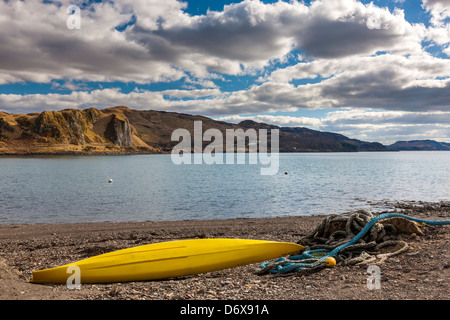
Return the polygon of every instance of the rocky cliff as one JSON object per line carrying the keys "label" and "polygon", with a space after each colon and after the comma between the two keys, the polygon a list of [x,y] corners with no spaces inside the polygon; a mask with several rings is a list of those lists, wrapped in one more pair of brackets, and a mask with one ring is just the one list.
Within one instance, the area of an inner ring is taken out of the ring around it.
{"label": "rocky cliff", "polygon": [[74,109],[58,111],[45,111],[39,114],[8,114],[0,111],[0,153],[4,154],[55,153],[114,153],[140,151],[155,152],[159,151],[149,146],[139,138],[128,120],[118,107],[115,113],[106,113],[93,108],[82,110]]}
{"label": "rocky cliff", "polygon": [[[224,136],[227,129],[279,129],[280,135],[280,152],[322,152],[339,151],[343,152],[360,151],[385,151],[386,147],[378,143],[371,143],[357,140],[333,133],[317,131],[305,128],[290,128],[280,127],[248,121],[244,121],[239,124],[232,124],[215,120],[201,116],[151,110],[139,111],[120,106],[101,110],[93,108],[83,110],[73,109],[58,111],[45,111],[41,113],[23,114],[11,114],[0,111],[0,154],[69,154],[87,153],[91,154],[100,153],[112,154],[117,153],[160,153],[169,152],[178,142],[171,141],[172,132],[176,129],[181,128],[187,129],[193,137],[194,129],[194,121],[201,120],[203,132],[211,128],[218,129]],[[211,142],[204,142],[205,146]]]}

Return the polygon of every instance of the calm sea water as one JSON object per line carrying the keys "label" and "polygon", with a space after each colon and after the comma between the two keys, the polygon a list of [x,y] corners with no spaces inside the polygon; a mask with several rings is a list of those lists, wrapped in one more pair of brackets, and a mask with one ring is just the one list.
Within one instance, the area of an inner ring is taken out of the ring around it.
{"label": "calm sea water", "polygon": [[141,221],[267,217],[340,213],[367,205],[365,201],[394,200],[410,200],[437,201],[450,199],[450,152],[381,152],[377,153],[312,153],[280,154],[279,174],[271,176],[261,176],[259,165],[206,165],[176,165],[172,163],[170,155],[96,156],[80,156],[29,158],[0,158],[0,224],[15,224]]}

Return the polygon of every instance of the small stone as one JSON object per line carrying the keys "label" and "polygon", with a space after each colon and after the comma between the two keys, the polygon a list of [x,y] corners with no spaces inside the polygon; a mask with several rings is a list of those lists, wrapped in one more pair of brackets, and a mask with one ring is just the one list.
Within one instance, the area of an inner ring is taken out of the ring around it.
{"label": "small stone", "polygon": [[109,294],[114,297],[118,294],[120,290],[118,285],[116,285],[110,290]]}

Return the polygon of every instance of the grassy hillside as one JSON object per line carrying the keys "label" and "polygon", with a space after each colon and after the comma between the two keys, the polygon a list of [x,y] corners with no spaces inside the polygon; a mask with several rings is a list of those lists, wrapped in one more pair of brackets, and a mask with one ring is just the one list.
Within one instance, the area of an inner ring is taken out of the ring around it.
{"label": "grassy hillside", "polygon": [[[342,135],[303,128],[278,127],[251,121],[244,121],[238,124],[232,124],[214,120],[206,117],[178,113],[149,110],[132,110],[123,106],[100,110],[93,108],[83,110],[73,109],[58,111],[45,111],[41,113],[21,114],[11,114],[0,111],[0,154],[71,154],[86,153],[90,154],[103,153],[109,154],[124,153],[168,153],[179,141],[171,141],[171,136],[174,130],[181,128],[188,130],[193,138],[194,132],[194,121],[202,121],[203,132],[210,128],[218,129],[223,135],[225,144],[226,129],[243,129],[244,134],[250,129],[270,129],[279,129],[279,138],[280,152],[319,152],[339,151],[343,152],[362,151],[382,151],[387,149],[379,143],[371,143],[348,138]],[[210,141],[204,141],[203,146],[209,145]],[[248,150],[248,141],[244,149]]]}

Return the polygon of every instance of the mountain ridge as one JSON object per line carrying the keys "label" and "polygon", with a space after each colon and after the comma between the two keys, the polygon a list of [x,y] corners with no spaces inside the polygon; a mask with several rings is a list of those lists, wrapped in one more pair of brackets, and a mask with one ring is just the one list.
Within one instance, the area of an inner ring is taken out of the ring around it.
{"label": "mountain ridge", "polygon": [[450,151],[450,143],[440,142],[433,140],[427,139],[425,140],[418,140],[402,141],[398,141],[393,144],[387,146],[388,151]]}
{"label": "mountain ridge", "polygon": [[[249,129],[279,129],[279,152],[346,152],[369,151],[390,151],[389,147],[376,142],[368,142],[349,138],[341,134],[314,130],[301,127],[282,127],[246,120],[236,124],[215,120],[204,116],[173,112],[150,110],[133,110],[123,105],[104,109],[89,108],[85,109],[66,109],[58,111],[44,111],[40,113],[20,114],[12,114],[0,111],[0,155],[61,154],[118,154],[141,153],[168,153],[179,141],[170,141],[174,129],[185,128],[193,137],[195,121],[201,121],[203,132],[209,129],[218,129],[224,136],[227,129],[237,130],[242,129],[245,133]],[[248,142],[243,150],[234,149],[236,151],[248,151]],[[203,146],[210,145],[211,141],[203,141]]]}

